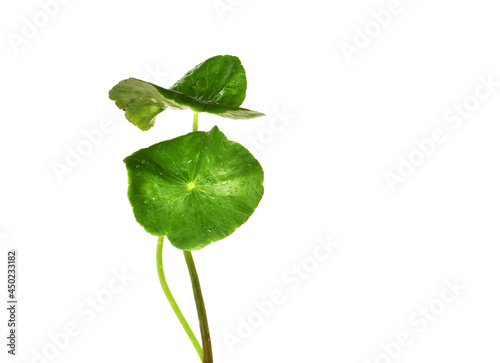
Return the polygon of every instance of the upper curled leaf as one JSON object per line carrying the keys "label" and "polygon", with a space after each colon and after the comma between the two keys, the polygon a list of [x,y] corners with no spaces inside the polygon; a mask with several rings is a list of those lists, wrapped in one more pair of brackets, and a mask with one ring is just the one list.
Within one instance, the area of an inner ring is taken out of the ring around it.
{"label": "upper curled leaf", "polygon": [[198,65],[187,73],[185,76],[174,84],[171,89],[185,94],[200,100],[214,102],[230,106],[239,107],[244,101],[246,94],[247,83],[245,71],[239,59],[234,56],[225,55],[213,57]]}
{"label": "upper curled leaf", "polygon": [[195,67],[169,89],[163,88],[147,82],[132,78],[120,82],[110,90],[109,96],[119,108],[124,109],[126,118],[132,123],[144,131],[149,130],[154,124],[156,116],[167,108],[178,109],[190,109],[197,112],[206,112],[233,119],[246,119],[263,116],[261,113],[239,107],[245,98],[247,82],[244,69],[237,57],[227,56],[214,56]]}

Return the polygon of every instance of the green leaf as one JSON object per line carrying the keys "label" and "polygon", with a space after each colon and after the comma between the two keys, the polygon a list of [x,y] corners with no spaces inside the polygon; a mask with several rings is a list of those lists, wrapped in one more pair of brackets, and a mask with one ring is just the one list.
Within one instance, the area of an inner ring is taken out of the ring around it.
{"label": "green leaf", "polygon": [[245,147],[230,140],[215,126],[210,132],[194,132],[139,150],[125,159],[129,181],[128,195],[137,221],[150,233],[157,236],[166,236],[175,247],[184,250],[194,250],[202,248],[231,234],[238,227],[247,221],[261,200],[263,193],[263,170],[259,163]]}
{"label": "green leaf", "polygon": [[222,56],[216,56],[209,59],[198,65],[190,71],[180,80],[173,85],[171,89],[201,100],[213,102],[235,107],[239,107],[244,101],[246,94],[247,83],[245,71],[239,59],[233,56],[226,55]]}
{"label": "green leaf", "polygon": [[169,90],[150,83],[133,78],[121,81],[109,91],[109,95],[119,108],[125,110],[125,115],[128,120],[142,130],[147,131],[154,125],[156,116],[167,108],[179,109],[190,109],[197,112],[206,112],[233,119],[246,119],[263,116],[260,112],[250,110],[239,107],[245,98],[246,90],[246,78],[244,69],[237,57],[229,56],[216,56],[205,61],[190,71],[180,80],[173,85]]}

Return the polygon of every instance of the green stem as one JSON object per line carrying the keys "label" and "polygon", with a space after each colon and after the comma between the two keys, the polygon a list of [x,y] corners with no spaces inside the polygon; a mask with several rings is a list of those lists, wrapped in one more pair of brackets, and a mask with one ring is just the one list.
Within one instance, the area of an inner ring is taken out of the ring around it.
{"label": "green stem", "polygon": [[213,363],[211,340],[206,312],[203,298],[200,284],[198,276],[192,255],[190,251],[184,251],[184,255],[187,265],[191,279],[196,306],[197,309],[202,339],[203,351],[203,356],[202,363]]}
{"label": "green stem", "polygon": [[[202,363],[213,363],[212,348],[207,316],[199,280],[191,251],[184,251],[184,255],[191,279],[194,296],[198,315],[203,347],[203,354]],[[193,132],[198,131],[198,112],[194,111],[193,114]]]}
{"label": "green stem", "polygon": [[197,111],[193,111],[193,132],[198,131],[198,113]]}
{"label": "green stem", "polygon": [[196,337],[188,323],[183,315],[170,290],[167,284],[164,273],[163,266],[163,260],[162,256],[163,252],[163,248],[164,236],[158,237],[157,252],[156,258],[158,274],[162,288],[169,302],[177,317],[190,339],[198,354],[203,362],[204,353]]}

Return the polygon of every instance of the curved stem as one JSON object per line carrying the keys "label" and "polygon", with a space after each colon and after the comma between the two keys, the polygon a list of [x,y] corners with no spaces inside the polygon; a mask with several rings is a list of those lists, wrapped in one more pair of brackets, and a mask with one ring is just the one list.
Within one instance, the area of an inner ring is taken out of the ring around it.
{"label": "curved stem", "polygon": [[156,258],[158,274],[162,288],[168,300],[178,319],[189,337],[199,356],[202,361],[204,356],[203,351],[196,337],[182,313],[171,292],[167,284],[164,273],[163,266],[163,257],[162,259],[163,248],[164,236],[158,237],[157,252]]}
{"label": "curved stem", "polygon": [[193,132],[198,131],[198,113],[197,111],[193,111],[193,130],[192,130]]}
{"label": "curved stem", "polygon": [[184,255],[188,268],[191,279],[198,315],[202,339],[203,351],[203,356],[202,363],[213,363],[212,349],[208,323],[205,307],[200,284],[198,276],[192,255],[190,251],[184,251]]}

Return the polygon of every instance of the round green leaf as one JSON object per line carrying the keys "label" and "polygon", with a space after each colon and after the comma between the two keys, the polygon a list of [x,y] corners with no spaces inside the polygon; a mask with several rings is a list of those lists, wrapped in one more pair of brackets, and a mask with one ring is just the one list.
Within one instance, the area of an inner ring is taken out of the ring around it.
{"label": "round green leaf", "polygon": [[245,147],[230,140],[215,126],[210,132],[194,132],[139,150],[125,159],[129,181],[128,195],[137,221],[150,233],[157,236],[166,236],[175,247],[184,250],[195,250],[228,236],[238,227],[245,223],[260,202],[263,194],[263,170],[259,163]]}

